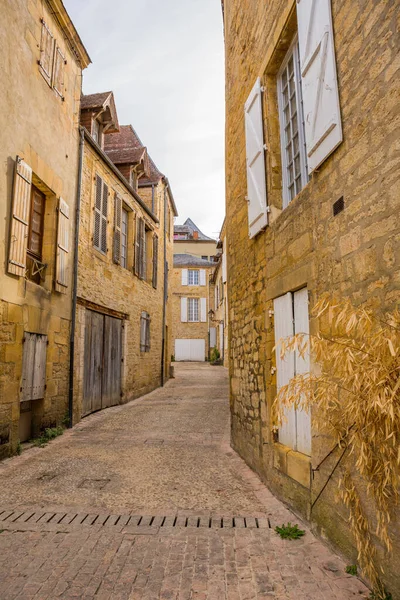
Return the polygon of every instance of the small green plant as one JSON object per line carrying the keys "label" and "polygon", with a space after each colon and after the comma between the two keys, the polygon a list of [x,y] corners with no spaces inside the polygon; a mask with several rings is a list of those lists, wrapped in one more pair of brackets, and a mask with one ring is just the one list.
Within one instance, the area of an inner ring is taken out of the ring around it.
{"label": "small green plant", "polygon": [[62,421],[62,425],[67,428],[68,427],[69,427],[70,422],[70,418],[68,413],[66,413]]}
{"label": "small green plant", "polygon": [[173,355],[171,355],[171,362],[175,362],[175,356]]}
{"label": "small green plant", "polygon": [[357,565],[349,565],[347,566],[346,567],[345,572],[348,574],[355,576],[357,575]]}
{"label": "small green plant", "polygon": [[43,447],[45,445],[50,441],[55,438],[63,434],[64,430],[65,429],[61,426],[50,428],[46,428],[40,437],[34,439],[33,442],[35,446]]}
{"label": "small green plant", "polygon": [[370,600],[393,600],[392,595],[385,590],[381,593],[378,592],[378,593],[371,592],[370,595]]}
{"label": "small green plant", "polygon": [[220,353],[218,349],[214,347],[215,348],[212,348],[210,355],[210,362],[213,363],[214,363],[220,359]]}
{"label": "small green plant", "polygon": [[291,540],[294,539],[298,539],[305,535],[305,531],[299,529],[297,524],[292,525],[289,521],[287,525],[283,524],[281,527],[277,526],[275,530],[279,535],[282,539],[287,539]]}
{"label": "small green plant", "polygon": [[18,441],[16,449],[16,453],[17,455],[21,455],[22,451],[22,446],[20,441]]}

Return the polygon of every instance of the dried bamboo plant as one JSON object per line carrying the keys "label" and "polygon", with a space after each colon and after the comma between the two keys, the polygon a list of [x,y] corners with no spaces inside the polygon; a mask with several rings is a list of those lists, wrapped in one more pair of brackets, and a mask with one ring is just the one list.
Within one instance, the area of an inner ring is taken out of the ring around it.
{"label": "dried bamboo plant", "polygon": [[[284,412],[290,407],[312,410],[313,424],[318,431],[327,433],[350,460],[343,463],[339,484],[339,497],[349,509],[349,524],[357,546],[359,563],[366,577],[370,580],[377,598],[386,598],[376,561],[376,551],[372,538],[373,531],[389,554],[392,548],[389,526],[399,497],[400,434],[400,315],[398,311],[379,318],[373,310],[355,307],[348,301],[335,302],[324,296],[318,302],[311,313],[319,322],[319,333],[315,335],[300,334],[279,341],[281,356],[296,351],[303,357],[310,351],[315,372],[296,376],[280,389],[273,405],[273,420],[276,428],[285,420]],[[366,494],[374,501],[375,515],[369,516],[363,505],[359,480],[365,481]]]}

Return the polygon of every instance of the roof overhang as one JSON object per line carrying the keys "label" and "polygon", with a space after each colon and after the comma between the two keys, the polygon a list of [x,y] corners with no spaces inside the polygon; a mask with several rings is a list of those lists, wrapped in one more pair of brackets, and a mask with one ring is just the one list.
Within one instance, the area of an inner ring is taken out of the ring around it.
{"label": "roof overhang", "polygon": [[73,54],[74,54],[82,69],[85,69],[91,62],[90,57],[64,5],[62,0],[46,0],[47,3],[54,17],[57,21]]}

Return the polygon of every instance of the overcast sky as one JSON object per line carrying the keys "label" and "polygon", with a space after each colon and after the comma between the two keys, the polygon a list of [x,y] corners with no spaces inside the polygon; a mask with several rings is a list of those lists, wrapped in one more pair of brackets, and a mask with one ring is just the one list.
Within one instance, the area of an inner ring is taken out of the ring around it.
{"label": "overcast sky", "polygon": [[120,124],[132,124],[157,166],[169,179],[179,213],[176,223],[182,223],[188,216],[208,235],[215,237],[220,230],[225,212],[224,163],[224,76],[222,14],[220,0],[107,0],[63,0],[93,63],[84,71],[83,90],[85,94],[113,90]]}

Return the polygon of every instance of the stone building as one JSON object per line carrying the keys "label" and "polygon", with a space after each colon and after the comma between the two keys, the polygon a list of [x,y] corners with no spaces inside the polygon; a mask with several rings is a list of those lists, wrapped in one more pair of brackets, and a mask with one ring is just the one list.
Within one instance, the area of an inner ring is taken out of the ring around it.
{"label": "stone building", "polygon": [[65,9],[61,0],[5,0],[2,4],[1,45],[2,49],[0,103],[1,150],[0,205],[0,366],[0,458],[16,450],[18,441],[27,439],[44,427],[62,423],[68,408],[68,387],[73,249],[75,221],[79,134],[79,112],[82,71],[91,61]]}
{"label": "stone building", "polygon": [[210,282],[216,263],[188,254],[174,254],[171,282],[172,308],[172,351],[176,361],[205,361],[209,355],[209,312],[213,297]]}
{"label": "stone building", "polygon": [[83,96],[81,114],[84,136],[83,165],[81,186],[76,327],[74,373],[74,422],[94,411],[123,402],[146,393],[163,384],[169,373],[170,358],[171,312],[168,300],[168,264],[172,264],[173,242],[170,232],[172,219],[177,212],[167,179],[163,176],[154,184],[157,206],[149,204],[138,192],[138,181],[143,176],[148,178],[155,167],[131,125],[119,127],[113,94],[107,92]]}
{"label": "stone building", "polygon": [[[317,472],[312,470],[331,448],[329,442],[312,429],[310,415],[300,411],[292,411],[288,422],[274,438],[269,410],[278,388],[298,369],[309,370],[309,360],[284,365],[273,349],[278,339],[298,331],[317,333],[317,323],[309,318],[309,310],[324,291],[352,299],[355,303],[372,302],[377,311],[394,308],[400,301],[400,201],[398,183],[400,165],[398,145],[400,104],[399,71],[398,3],[369,0],[362,5],[346,0],[246,2],[227,0],[223,1],[226,60],[226,232],[230,242],[228,248],[230,370],[233,446],[279,496],[311,521],[317,530],[355,561],[355,554],[344,509],[335,503],[336,472],[311,511],[312,502],[332,473],[336,458],[330,457]],[[385,576],[390,590],[399,590],[400,535],[396,535],[392,558],[385,558]]]}
{"label": "stone building", "polygon": [[213,287],[213,295],[214,301],[210,313],[210,348],[214,347],[219,351],[220,357],[224,366],[228,368],[229,360],[228,335],[228,288],[226,263],[227,247],[225,219],[217,245],[217,248],[220,252],[211,280]]}
{"label": "stone building", "polygon": [[183,254],[187,253],[201,258],[204,260],[213,260],[218,253],[217,250],[217,241],[205,235],[201,231],[189,217],[183,225],[174,225],[174,253],[179,254]]}

